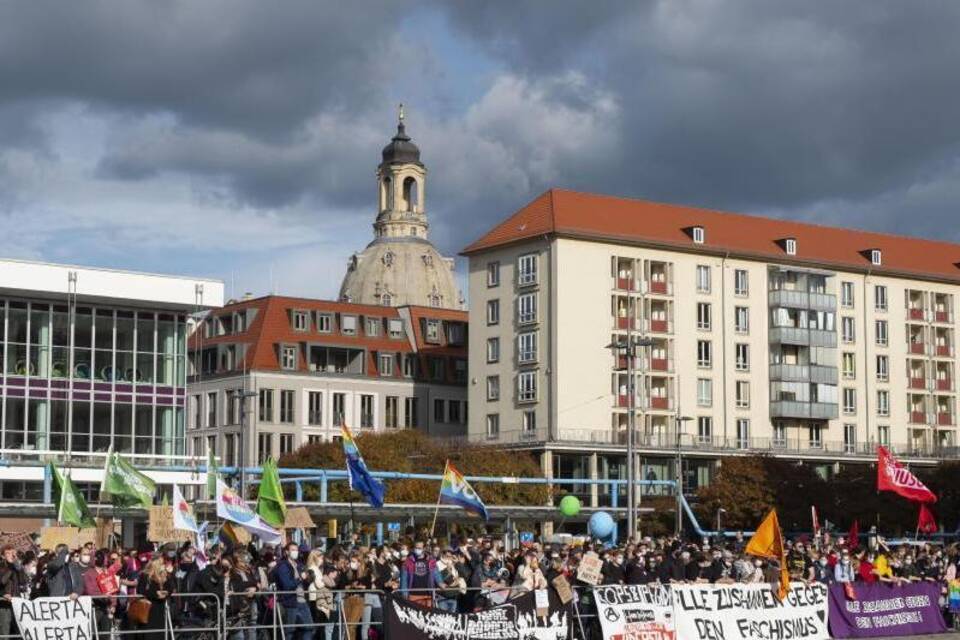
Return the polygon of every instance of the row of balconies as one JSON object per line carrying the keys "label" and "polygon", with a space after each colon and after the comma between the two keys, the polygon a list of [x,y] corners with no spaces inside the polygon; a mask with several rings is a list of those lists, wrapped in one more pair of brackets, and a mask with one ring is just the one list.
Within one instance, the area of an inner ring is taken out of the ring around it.
{"label": "row of balconies", "polygon": [[811,329],[799,327],[774,327],[769,330],[769,343],[776,344],[788,344],[814,347],[835,348],[837,344],[837,332],[818,329]]}
{"label": "row of balconies", "polygon": [[[653,357],[635,357],[633,365],[635,370],[639,371],[646,370],[665,372],[672,372],[674,369],[674,362],[672,358],[662,357],[663,358]],[[616,355],[615,369],[622,371],[629,369],[629,357],[625,355]]]}
{"label": "row of balconies", "polygon": [[615,277],[613,288],[617,291],[633,293],[641,293],[672,296],[673,292],[672,283],[663,278],[657,279],[651,279],[644,281],[630,277]]}
{"label": "row of balconies", "polygon": [[952,412],[928,412],[921,410],[912,410],[908,412],[908,421],[910,424],[923,425],[953,426],[956,424],[956,415]]}
{"label": "row of balconies", "polygon": [[916,390],[941,391],[951,392],[954,390],[953,386],[953,382],[951,378],[939,378],[935,379],[926,377],[922,375],[918,376],[911,375],[908,379],[908,388]]}
{"label": "row of balconies", "polygon": [[839,406],[835,403],[814,402],[787,400],[775,400],[770,402],[770,416],[774,418],[790,418],[823,420],[836,419],[839,415]]}
{"label": "row of balconies", "polygon": [[776,364],[770,364],[769,375],[770,380],[789,381],[807,381],[820,384],[838,384],[838,367],[818,365]]}
{"label": "row of balconies", "polygon": [[837,307],[837,300],[835,295],[831,294],[784,289],[776,289],[768,291],[768,303],[770,307],[778,307],[826,311],[835,311]]}
{"label": "row of balconies", "polygon": [[931,344],[916,340],[910,340],[908,347],[909,354],[936,357],[953,357],[954,351],[952,344],[947,343],[935,344]]}
{"label": "row of balconies", "polygon": [[953,324],[954,320],[952,312],[945,310],[931,310],[920,307],[908,307],[906,310],[906,316],[909,322],[926,322],[948,324]]}

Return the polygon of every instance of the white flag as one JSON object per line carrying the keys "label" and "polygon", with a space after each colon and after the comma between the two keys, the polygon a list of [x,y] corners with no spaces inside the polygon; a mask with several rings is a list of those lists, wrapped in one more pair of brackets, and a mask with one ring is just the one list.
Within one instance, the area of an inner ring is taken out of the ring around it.
{"label": "white flag", "polygon": [[181,492],[177,484],[173,484],[173,526],[175,530],[184,530],[196,533],[198,532],[198,524],[192,506],[186,501]]}
{"label": "white flag", "polygon": [[218,477],[216,501],[218,517],[237,524],[243,527],[252,534],[258,536],[265,544],[279,544],[282,540],[281,533],[267,523],[249,507],[236,491],[227,486],[223,480]]}

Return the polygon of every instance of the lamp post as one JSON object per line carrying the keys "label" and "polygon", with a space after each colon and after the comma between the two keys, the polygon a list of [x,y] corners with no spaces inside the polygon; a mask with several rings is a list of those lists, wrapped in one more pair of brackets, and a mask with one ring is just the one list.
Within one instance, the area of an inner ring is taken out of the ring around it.
{"label": "lamp post", "polygon": [[655,341],[648,338],[633,338],[633,322],[635,314],[629,317],[626,340],[612,342],[606,347],[614,350],[618,353],[625,353],[627,358],[627,367],[628,383],[627,387],[628,399],[627,460],[627,517],[628,521],[627,534],[628,541],[632,541],[636,534],[636,498],[635,493],[636,475],[634,446],[635,442],[636,416],[635,359],[638,347],[645,347],[654,345]]}
{"label": "lamp post", "polygon": [[716,518],[716,528],[718,536],[722,535],[721,526],[721,514],[726,513],[726,509],[721,507],[717,509]]}
{"label": "lamp post", "polygon": [[252,391],[244,391],[240,394],[239,447],[238,457],[239,467],[239,480],[238,493],[241,498],[245,500],[245,441],[247,428],[247,417],[250,412],[247,408],[247,400],[251,398],[257,398],[259,393]]}
{"label": "lamp post", "polygon": [[676,429],[676,459],[675,463],[676,469],[676,534],[679,539],[682,532],[682,524],[683,518],[681,505],[683,493],[683,481],[682,458],[681,440],[683,425],[684,423],[693,419],[688,416],[682,416],[678,413],[675,419]]}

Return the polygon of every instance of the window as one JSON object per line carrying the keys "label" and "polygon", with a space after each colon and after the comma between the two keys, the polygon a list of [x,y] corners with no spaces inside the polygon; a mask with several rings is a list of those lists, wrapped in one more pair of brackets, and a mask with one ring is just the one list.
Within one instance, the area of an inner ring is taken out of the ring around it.
{"label": "window", "polygon": [[392,339],[398,339],[402,338],[404,334],[403,327],[403,321],[399,319],[393,318],[388,321],[388,325],[389,337]]}
{"label": "window", "polygon": [[224,464],[229,467],[236,465],[236,444],[237,436],[230,434],[226,434],[224,438],[225,442],[224,453]]}
{"label": "window", "polygon": [[272,433],[258,433],[258,445],[257,456],[258,464],[263,464],[266,460],[272,456]]}
{"label": "window", "polygon": [[307,435],[307,444],[314,445],[321,444],[324,440],[323,436],[319,435]]}
{"label": "window", "polygon": [[889,360],[887,355],[878,355],[876,358],[876,376],[878,381],[885,382],[889,380]]}
{"label": "window", "polygon": [[292,315],[293,317],[293,327],[295,331],[307,331],[309,328],[309,313],[306,311],[294,311]]}
{"label": "window", "polygon": [[870,259],[872,264],[879,267],[882,263],[882,254],[881,250],[877,249],[871,249],[870,252]]}
{"label": "window", "polygon": [[461,422],[460,406],[460,402],[453,400],[449,400],[447,404],[448,404],[448,420],[450,423],[457,424]]}
{"label": "window", "polygon": [[297,370],[297,346],[283,345],[281,348],[281,368],[287,370]]}
{"label": "window", "polygon": [[381,322],[381,318],[371,318],[366,318],[365,331],[366,335],[371,337],[375,337],[380,335]]}
{"label": "window", "polygon": [[875,306],[875,310],[884,312],[888,310],[887,293],[887,287],[882,285],[876,285],[874,289]]}
{"label": "window", "polygon": [[406,397],[404,400],[404,428],[416,428],[419,423],[419,399],[416,397]]}
{"label": "window", "polygon": [[207,427],[217,427],[217,392],[211,392],[207,394]]}
{"label": "window", "polygon": [[787,435],[785,422],[775,422],[773,430],[773,441],[772,445],[775,447],[785,447],[787,443]]}
{"label": "window", "polygon": [[700,378],[697,381],[697,405],[703,407],[708,407],[712,406],[712,379]]}
{"label": "window", "polygon": [[887,346],[888,342],[888,326],[887,321],[883,320],[875,320],[876,345],[881,346]]}
{"label": "window", "polygon": [[519,296],[517,301],[518,321],[519,324],[525,324],[532,323],[537,321],[537,300],[536,293],[527,293]]}
{"label": "window", "polygon": [[486,433],[488,438],[494,439],[499,437],[499,414],[488,414],[486,417]]}
{"label": "window", "polygon": [[692,229],[692,238],[694,243],[699,244],[703,244],[705,241],[705,229],[700,226],[694,226]]}
{"label": "window", "polygon": [[374,428],[374,396],[369,394],[360,394],[360,424],[361,428]]}
{"label": "window", "polygon": [[344,393],[334,393],[332,396],[332,406],[333,426],[339,427],[345,424],[346,394]]}
{"label": "window", "polygon": [[193,428],[201,428],[203,425],[203,414],[202,395],[194,395],[191,399],[193,410]]}
{"label": "window", "polygon": [[433,412],[434,422],[441,423],[446,422],[446,401],[442,399],[434,399],[434,408]]}
{"label": "window", "polygon": [[499,376],[495,375],[493,376],[488,376],[486,384],[487,392],[487,401],[494,401],[499,400],[500,394],[500,387]]}
{"label": "window", "polygon": [[736,447],[742,449],[749,448],[749,426],[750,420],[741,418],[736,420]]}
{"label": "window", "polygon": [[735,307],[735,332],[745,334],[749,332],[749,311],[747,307],[737,306],[739,307]]}
{"label": "window", "polygon": [[855,332],[854,317],[843,317],[841,321],[841,340],[845,343],[853,343],[855,340]]}
{"label": "window", "polygon": [[341,333],[345,335],[356,335],[357,331],[357,317],[353,315],[341,315]]}
{"label": "window", "polygon": [[536,433],[536,414],[533,410],[523,411],[522,418],[522,435],[529,436]]}
{"label": "window", "polygon": [[711,276],[710,267],[705,265],[697,265],[696,270],[696,290],[700,293],[710,293],[711,289]]}
{"label": "window", "polygon": [[407,378],[411,378],[415,376],[416,368],[416,360],[414,354],[405,354],[403,357],[403,376]]}
{"label": "window", "polygon": [[855,353],[851,352],[843,352],[842,357],[842,377],[845,379],[855,379],[856,375],[856,364]]}
{"label": "window", "polygon": [[735,369],[738,371],[748,371],[750,367],[749,349],[749,345],[745,343],[737,343],[735,346]]}
{"label": "window", "polygon": [[322,392],[312,391],[308,393],[308,419],[307,421],[309,425],[320,426],[323,424],[323,396]]}
{"label": "window", "polygon": [[500,283],[500,262],[492,262],[487,264],[487,287],[497,287]]}
{"label": "window", "polygon": [[274,389],[259,389],[258,408],[258,420],[262,422],[273,422],[273,407]]}
{"label": "window", "polygon": [[518,386],[518,402],[532,402],[537,400],[537,375],[535,371],[526,371],[519,373],[517,380]]}
{"label": "window", "polygon": [[379,356],[379,372],[381,376],[388,377],[394,376],[395,369],[394,368],[394,358],[393,354],[381,354]]}
{"label": "window", "polygon": [[230,425],[234,425],[239,424],[240,407],[240,403],[242,400],[242,389],[226,390],[226,420],[225,424]]}
{"label": "window", "polygon": [[796,255],[797,249],[797,243],[796,239],[792,238],[786,238],[784,244],[785,252],[789,255]]}
{"label": "window", "polygon": [[446,322],[445,325],[448,345],[463,345],[465,338],[465,325],[458,322]]}
{"label": "window", "polygon": [[734,293],[738,296],[748,296],[749,290],[748,271],[741,269],[736,269],[734,273]]}
{"label": "window", "polygon": [[487,325],[497,325],[499,322],[500,312],[498,299],[496,299],[487,301],[486,309]]}
{"label": "window", "polygon": [[886,390],[877,390],[877,412],[878,416],[890,416],[889,396],[889,392]]}
{"label": "window", "polygon": [[712,367],[712,343],[707,340],[699,340],[697,343],[697,363],[698,367],[708,368]]}
{"label": "window", "polygon": [[843,413],[847,415],[854,415],[856,412],[856,390],[853,388],[843,388]]}
{"label": "window", "polygon": [[439,343],[440,339],[440,324],[439,320],[433,319],[427,319],[425,326],[425,341],[431,343]]}
{"label": "window", "polygon": [[518,286],[537,284],[537,254],[528,254],[519,257],[518,262]]}
{"label": "window", "polygon": [[697,419],[697,436],[699,444],[709,444],[712,439],[712,418],[708,416],[699,416]]}
{"label": "window", "polygon": [[385,399],[384,424],[385,428],[396,429],[399,425],[399,397],[395,396],[386,396]]}
{"label": "window", "polygon": [[745,380],[738,380],[735,384],[735,403],[737,408],[749,408],[750,404],[749,382]]}
{"label": "window", "polygon": [[500,355],[500,341],[497,337],[487,338],[487,363],[495,363],[499,361]]}
{"label": "window", "polygon": [[319,313],[316,318],[317,326],[317,331],[321,333],[330,333],[332,330],[332,315],[328,313]]}
{"label": "window", "polygon": [[854,453],[856,450],[856,425],[848,423],[844,424],[843,433],[843,449],[845,453]]}
{"label": "window", "polygon": [[522,364],[535,362],[537,359],[537,332],[527,332],[518,334],[518,362]]}
{"label": "window", "polygon": [[844,281],[841,284],[841,306],[848,308],[852,308],[854,305],[854,282]]}
{"label": "window", "polygon": [[819,449],[823,447],[822,436],[822,426],[818,424],[813,424],[808,427],[808,440],[809,448],[814,449]]}
{"label": "window", "polygon": [[282,433],[279,437],[279,454],[282,455],[290,453],[294,451],[294,434],[286,433]]}
{"label": "window", "polygon": [[878,426],[878,436],[879,444],[885,446],[889,446],[890,442],[889,430],[889,426]]}
{"label": "window", "polygon": [[697,328],[701,330],[711,330],[711,307],[710,303],[697,303]]}
{"label": "window", "polygon": [[282,423],[289,424],[294,422],[295,410],[294,412],[295,392],[292,390],[281,390],[280,395],[280,412],[279,421]]}

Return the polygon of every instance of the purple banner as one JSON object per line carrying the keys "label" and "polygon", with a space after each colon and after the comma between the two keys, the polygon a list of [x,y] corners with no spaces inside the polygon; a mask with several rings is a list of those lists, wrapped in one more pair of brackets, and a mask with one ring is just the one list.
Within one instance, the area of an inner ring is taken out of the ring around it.
{"label": "purple banner", "polygon": [[842,584],[831,585],[829,595],[829,627],[832,638],[857,638],[916,635],[946,632],[946,626],[939,605],[940,587],[938,583],[922,582],[900,586],[877,584],[854,583],[855,599],[848,599]]}

